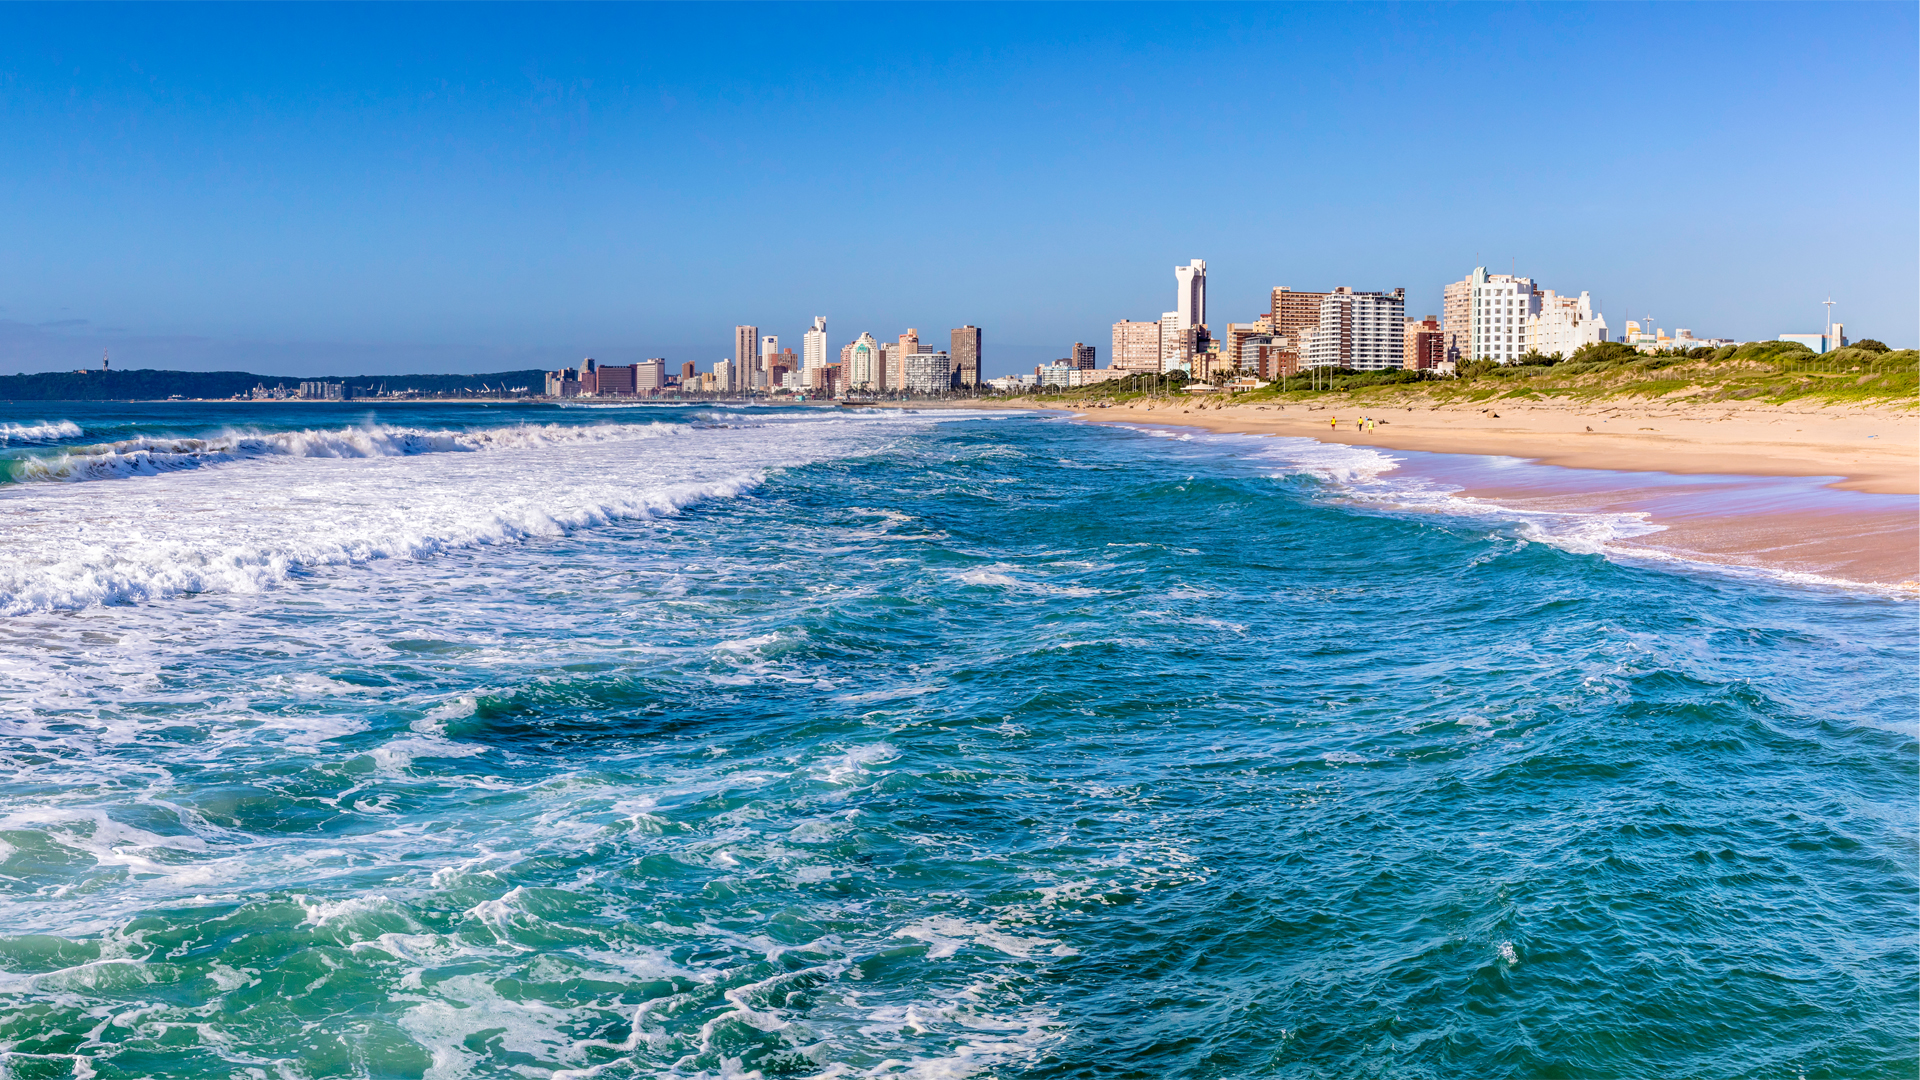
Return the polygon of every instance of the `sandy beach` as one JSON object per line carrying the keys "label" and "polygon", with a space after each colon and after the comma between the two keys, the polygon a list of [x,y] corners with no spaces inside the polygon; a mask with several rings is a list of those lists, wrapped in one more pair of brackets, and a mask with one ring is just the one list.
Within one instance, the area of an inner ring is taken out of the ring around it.
{"label": "sandy beach", "polygon": [[[1647,550],[1697,561],[1785,570],[1824,578],[1920,590],[1920,412],[1895,406],[1835,407],[1668,402],[1504,403],[1495,407],[1361,404],[1332,402],[1236,405],[1229,400],[1163,401],[1079,408],[1078,416],[1092,422],[1191,427],[1216,432],[1293,436],[1383,449],[1454,455],[1493,455],[1560,467],[1504,474],[1500,485],[1477,482],[1469,469],[1454,477],[1463,496],[1526,509],[1643,513],[1663,531],[1638,543]],[[1690,486],[1672,482],[1672,476],[1739,478],[1737,483]],[[1059,408],[1028,400],[1004,404],[1017,408]]]}

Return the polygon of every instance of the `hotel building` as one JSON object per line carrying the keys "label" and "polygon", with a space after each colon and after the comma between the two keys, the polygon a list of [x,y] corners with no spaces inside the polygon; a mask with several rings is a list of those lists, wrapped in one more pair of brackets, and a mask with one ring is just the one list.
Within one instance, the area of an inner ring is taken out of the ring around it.
{"label": "hotel building", "polygon": [[873,391],[884,389],[884,365],[882,351],[878,343],[870,333],[865,332],[847,347],[846,371],[848,388],[856,390]]}
{"label": "hotel building", "polygon": [[1161,324],[1157,322],[1122,320],[1113,324],[1111,354],[1111,363],[1113,367],[1135,372],[1153,373],[1160,371],[1161,340]]}
{"label": "hotel building", "polygon": [[758,366],[758,331],[756,326],[740,325],[735,328],[733,373],[729,381],[727,391],[744,391],[752,388],[754,384],[754,375]]}
{"label": "hotel building", "polygon": [[981,354],[982,337],[980,328],[969,324],[959,328],[953,329],[950,334],[951,355],[956,375],[956,384],[964,389],[980,386]]}
{"label": "hotel building", "polygon": [[826,318],[822,316],[814,316],[810,329],[803,334],[802,351],[802,363],[805,370],[826,365],[828,361],[828,346],[826,328]]}
{"label": "hotel building", "polygon": [[950,355],[945,352],[916,352],[902,355],[903,378],[902,389],[910,393],[941,393],[951,388],[953,372]]}
{"label": "hotel building", "polygon": [[1385,370],[1403,367],[1405,289],[1399,287],[1390,292],[1357,292],[1343,285],[1322,298],[1316,327],[1301,333],[1300,352],[1305,367],[1343,367],[1361,371]]}

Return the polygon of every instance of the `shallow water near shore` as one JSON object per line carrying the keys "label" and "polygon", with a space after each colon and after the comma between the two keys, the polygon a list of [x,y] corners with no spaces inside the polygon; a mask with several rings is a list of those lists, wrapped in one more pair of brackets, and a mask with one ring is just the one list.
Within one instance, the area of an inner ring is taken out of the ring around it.
{"label": "shallow water near shore", "polygon": [[0,519],[0,1066],[15,1076],[1913,1077],[1916,980],[1916,605],[1895,596],[1609,558],[1607,545],[1646,534],[1641,512],[1449,506],[1450,480],[1361,447],[1119,429],[1038,416],[725,407],[201,405],[7,407]]}

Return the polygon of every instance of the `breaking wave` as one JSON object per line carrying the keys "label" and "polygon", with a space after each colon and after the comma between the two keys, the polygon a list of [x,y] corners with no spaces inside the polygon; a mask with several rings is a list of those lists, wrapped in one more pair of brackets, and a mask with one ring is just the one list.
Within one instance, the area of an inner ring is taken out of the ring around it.
{"label": "breaking wave", "polygon": [[28,424],[0,423],[0,447],[21,444],[42,444],[81,436],[85,431],[76,423],[62,420]]}
{"label": "breaking wave", "polygon": [[[543,448],[569,444],[598,443],[665,436],[680,429],[677,425],[651,423],[571,426],[526,424],[467,431],[435,430],[377,425],[353,428],[277,432],[231,431],[203,437],[145,437],[67,449],[55,453],[17,458],[7,463],[5,479],[12,482],[72,482],[149,476],[244,460],[281,457],[306,458],[377,458],[439,453]],[[78,426],[65,422],[64,438],[82,434]],[[21,430],[52,431],[61,425],[35,425]]]}
{"label": "breaking wave", "polygon": [[205,592],[254,593],[273,588],[293,577],[318,568],[401,558],[424,558],[452,550],[508,544],[609,524],[671,515],[696,502],[734,497],[763,483],[763,475],[753,472],[710,482],[673,484],[629,493],[558,497],[544,504],[527,499],[483,508],[455,498],[416,516],[350,520],[335,519],[306,533],[234,544],[221,537],[202,541],[118,542],[88,545],[53,563],[33,563],[0,555],[0,616],[76,610],[99,605],[138,603]]}

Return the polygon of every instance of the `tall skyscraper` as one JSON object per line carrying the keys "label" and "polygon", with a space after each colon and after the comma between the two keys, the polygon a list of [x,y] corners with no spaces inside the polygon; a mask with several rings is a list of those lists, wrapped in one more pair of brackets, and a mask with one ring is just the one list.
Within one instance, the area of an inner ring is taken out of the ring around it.
{"label": "tall skyscraper", "polygon": [[870,392],[885,389],[883,382],[884,370],[881,348],[870,333],[863,332],[848,348],[846,363],[848,385],[850,389]]}
{"label": "tall skyscraper", "polygon": [[950,354],[957,377],[957,385],[966,389],[980,384],[982,335],[980,328],[969,324],[960,328],[952,329],[950,337]]}
{"label": "tall skyscraper", "polygon": [[1193,258],[1187,266],[1176,267],[1177,293],[1176,313],[1179,321],[1177,329],[1186,330],[1206,323],[1206,263],[1202,260]]}
{"label": "tall skyscraper", "polygon": [[745,391],[754,385],[753,376],[758,367],[758,331],[755,325],[738,325],[735,329],[735,341],[733,375],[728,389],[735,391]]}
{"label": "tall skyscraper", "polygon": [[1075,342],[1070,355],[1075,368],[1079,370],[1091,370],[1097,367],[1096,346]]}
{"label": "tall skyscraper", "polygon": [[803,334],[802,364],[804,368],[809,369],[824,366],[829,363],[826,327],[826,318],[822,316],[815,316],[810,329]]}
{"label": "tall skyscraper", "polygon": [[760,363],[763,370],[769,367],[780,352],[779,339],[777,335],[763,335],[760,340]]}

